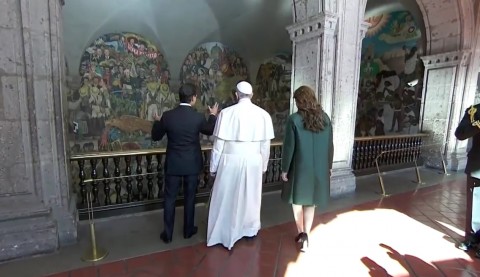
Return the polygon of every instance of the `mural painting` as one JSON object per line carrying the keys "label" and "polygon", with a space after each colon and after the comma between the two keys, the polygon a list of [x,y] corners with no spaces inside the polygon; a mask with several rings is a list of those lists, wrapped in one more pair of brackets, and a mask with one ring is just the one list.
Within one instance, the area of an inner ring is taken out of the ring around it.
{"label": "mural painting", "polygon": [[148,40],[136,34],[130,33],[110,33],[97,38],[85,51],[82,56],[79,71],[81,81],[78,88],[69,92],[68,99],[69,119],[71,123],[69,135],[72,152],[111,151],[139,149],[152,147],[150,135],[154,114],[160,115],[165,111],[172,108],[176,103],[175,95],[170,92],[170,73],[164,56],[155,45]]}
{"label": "mural painting", "polygon": [[381,14],[366,19],[371,25],[363,42],[359,92],[357,104],[357,115],[355,137],[370,136],[380,136],[397,133],[406,134],[418,133],[419,128],[420,106],[422,95],[423,65],[419,57],[423,48],[421,32],[412,15],[407,10]]}
{"label": "mural painting", "polygon": [[199,88],[200,92],[199,98],[196,105],[199,111],[206,110],[208,105],[213,105],[216,101],[223,107],[230,106],[233,102],[232,90],[239,80],[244,80],[248,79],[248,73],[247,68],[242,58],[233,50],[218,42],[209,42],[200,45],[189,52],[182,65],[180,75],[180,79],[182,83],[193,83]]}
{"label": "mural painting", "polygon": [[[188,53],[182,65],[180,75],[180,79],[182,83],[194,83],[199,89],[199,96],[195,107],[199,112],[208,111],[207,106],[212,106],[215,102],[219,103],[220,108],[225,108],[235,103],[235,98],[232,90],[234,89],[237,82],[241,80],[248,80],[248,74],[247,68],[242,58],[233,50],[218,42],[209,42],[200,45]],[[201,142],[205,144],[211,142],[208,136],[201,135]]]}
{"label": "mural painting", "polygon": [[289,111],[291,84],[292,56],[291,54],[277,54],[274,58],[267,60],[261,64],[256,75],[255,90],[253,101],[255,103],[266,110],[271,115],[274,127],[275,135],[277,139],[283,138],[284,128]]}

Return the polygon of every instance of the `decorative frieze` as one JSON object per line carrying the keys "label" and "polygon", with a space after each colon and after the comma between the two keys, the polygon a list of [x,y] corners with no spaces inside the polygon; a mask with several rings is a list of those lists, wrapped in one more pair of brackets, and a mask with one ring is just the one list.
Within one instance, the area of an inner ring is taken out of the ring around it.
{"label": "decorative frieze", "polygon": [[325,12],[311,17],[304,21],[298,22],[291,25],[286,28],[290,35],[291,41],[297,42],[320,37],[322,34],[327,33],[333,35],[335,34],[337,27],[338,17],[337,15]]}
{"label": "decorative frieze", "polygon": [[462,51],[456,51],[421,57],[422,60],[426,69],[446,67],[456,66],[458,65],[463,66],[467,66],[469,63],[471,55],[471,50],[464,50]]}

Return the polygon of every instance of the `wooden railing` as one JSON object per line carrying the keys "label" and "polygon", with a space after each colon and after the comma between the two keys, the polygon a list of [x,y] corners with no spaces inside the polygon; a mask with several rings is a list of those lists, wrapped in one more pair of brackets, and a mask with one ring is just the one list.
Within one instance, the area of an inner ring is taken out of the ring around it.
{"label": "wooden railing", "polygon": [[[164,175],[163,167],[166,149],[150,149],[139,151],[104,152],[88,154],[75,155],[70,158],[71,168],[71,175],[73,176],[74,190],[77,196],[77,203],[80,219],[86,219],[87,197],[87,192],[91,192],[93,208],[96,217],[102,217],[131,212],[137,212],[161,208],[163,207]],[[280,189],[280,170],[282,143],[272,141],[269,166],[264,177],[264,191]],[[209,164],[211,147],[201,147],[204,160],[204,169],[201,175],[196,197],[197,202],[207,201],[212,184],[209,180]],[[183,200],[183,192],[181,188],[177,204],[181,204]]]}
{"label": "wooden railing", "polygon": [[[91,191],[94,211],[97,217],[101,217],[125,213],[137,212],[163,208],[164,172],[163,168],[165,153],[165,148],[137,151],[103,152],[71,156],[71,175],[73,176],[74,190],[77,196],[77,206],[81,220],[85,219],[87,203],[86,193]],[[416,161],[421,154],[422,145],[426,134],[409,135],[372,137],[355,138],[353,152],[352,169],[357,172],[375,172],[375,160],[382,152],[386,152],[378,160],[380,166],[407,165]],[[267,172],[264,176],[264,191],[278,190],[282,187],[280,182],[282,142],[272,142],[270,160]],[[204,169],[201,175],[196,197],[197,202],[206,202],[212,186],[209,176],[209,164],[211,147],[202,147],[204,162]],[[177,204],[181,204],[183,200],[183,193],[181,189]],[[400,151],[390,151],[396,149]]]}
{"label": "wooden railing", "polygon": [[[421,154],[421,147],[426,134],[417,134],[415,135],[381,136],[377,137],[367,137],[355,138],[352,161],[352,169],[356,171],[375,169],[375,159],[383,152],[387,152],[379,158],[378,163],[383,166],[392,166],[406,164],[416,161]],[[390,151],[395,149],[400,151]]]}

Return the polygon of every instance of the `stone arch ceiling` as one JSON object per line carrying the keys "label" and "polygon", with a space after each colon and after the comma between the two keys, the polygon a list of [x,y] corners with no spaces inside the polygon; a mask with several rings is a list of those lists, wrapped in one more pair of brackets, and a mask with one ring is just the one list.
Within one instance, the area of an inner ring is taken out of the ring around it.
{"label": "stone arch ceiling", "polygon": [[217,0],[101,0],[67,0],[63,9],[63,19],[65,50],[71,73],[76,72],[83,50],[97,37],[106,33],[125,31],[133,32],[142,35],[156,43],[164,53],[172,71],[172,76],[175,76],[185,56],[192,48],[201,43],[209,41],[221,41],[239,51],[241,56],[250,60],[262,59],[279,51],[291,50],[291,43],[285,27],[292,23],[291,0],[237,0],[233,1]]}
{"label": "stone arch ceiling", "polygon": [[[412,7],[416,5],[420,11],[422,16],[425,29],[426,45],[426,53],[427,55],[464,49],[469,49],[471,46],[471,40],[473,29],[473,0],[467,0],[463,1],[457,0],[399,0],[403,5]],[[369,2],[385,2],[376,0],[369,0],[367,3],[367,10],[368,12]],[[414,16],[419,17],[418,13]]]}
{"label": "stone arch ceiling", "polygon": [[[472,47],[472,36],[474,28],[474,19],[475,15],[473,11],[474,5],[478,5],[478,0],[397,0],[406,6],[413,8],[416,2],[419,12],[414,16],[423,18],[427,43],[426,54],[435,54],[444,52],[455,51]],[[305,18],[311,15],[317,11],[337,12],[338,2],[342,1],[346,2],[351,0],[293,0],[294,8],[294,16],[297,21]],[[366,7],[375,7],[373,6],[393,2],[385,0],[361,0]]]}
{"label": "stone arch ceiling", "polygon": [[[414,18],[417,25],[420,29],[422,34],[422,38],[425,38],[426,34],[425,26],[423,16],[421,11],[415,0],[399,0],[388,3],[384,0],[368,0],[366,4],[365,14],[364,18],[368,18],[371,16],[376,15],[383,12],[391,12],[399,10],[407,10],[411,13]],[[423,47],[425,48],[426,46],[425,40]]]}

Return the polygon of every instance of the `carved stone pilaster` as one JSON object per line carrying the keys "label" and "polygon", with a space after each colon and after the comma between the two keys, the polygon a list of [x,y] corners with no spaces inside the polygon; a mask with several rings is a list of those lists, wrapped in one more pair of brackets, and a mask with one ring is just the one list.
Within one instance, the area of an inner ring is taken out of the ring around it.
{"label": "carved stone pilaster", "polygon": [[26,0],[17,0],[0,4],[0,18],[9,19],[4,21],[0,20],[0,33],[3,38],[0,42],[0,102],[8,103],[0,108],[0,141],[7,146],[0,149],[0,224],[0,261],[55,251],[59,246],[76,242],[77,233],[76,224],[75,207],[70,189],[64,133],[64,119],[62,113],[62,88],[64,83],[61,3],[57,0],[34,1]]}
{"label": "carved stone pilaster", "polygon": [[365,37],[367,33],[368,29],[371,25],[370,23],[363,21],[362,21],[360,25],[360,38],[362,41]]}
{"label": "carved stone pilaster", "polygon": [[[315,90],[324,109],[330,116],[333,123],[335,147],[334,164],[331,185],[331,195],[333,196],[354,191],[356,186],[355,179],[350,166],[354,135],[355,112],[359,72],[361,53],[361,38],[366,31],[362,16],[358,9],[353,8],[345,10],[343,6],[335,7],[344,12],[337,14],[325,11],[317,15],[311,16],[302,21],[298,21],[287,28],[293,43],[292,91],[302,85],[310,86]],[[291,99],[291,113],[296,111],[293,99]],[[346,1],[339,1],[338,5],[344,5]],[[355,1],[354,5],[359,5]]]}
{"label": "carved stone pilaster", "polygon": [[466,160],[465,150],[466,146],[466,142],[458,141],[454,135],[455,130],[466,108],[470,103],[464,103],[467,68],[470,61],[471,51],[467,50],[442,53],[428,56],[421,57],[425,67],[424,87],[422,104],[423,116],[421,119],[422,125],[422,131],[429,133],[430,137],[426,142],[430,146],[426,147],[425,155],[426,165],[430,167],[439,168],[442,166],[441,162],[442,155],[447,162],[447,166],[453,170],[458,170],[464,168]]}
{"label": "carved stone pilaster", "polygon": [[286,28],[290,35],[291,40],[298,43],[304,40],[313,39],[320,37],[323,33],[334,35],[336,30],[338,19],[337,15],[329,13],[322,13],[309,18],[305,21],[301,21],[289,26]]}
{"label": "carved stone pilaster", "polygon": [[[294,56],[293,59],[292,82],[292,91],[302,85],[308,85],[314,89],[325,110],[330,114],[332,110],[332,99],[334,84],[334,80],[336,44],[336,32],[338,19],[337,15],[329,13],[323,13],[308,18],[308,20],[302,22],[298,22],[286,28],[293,43]],[[293,98],[291,98],[291,112],[295,112],[296,108],[294,104]]]}

